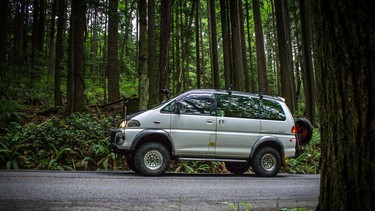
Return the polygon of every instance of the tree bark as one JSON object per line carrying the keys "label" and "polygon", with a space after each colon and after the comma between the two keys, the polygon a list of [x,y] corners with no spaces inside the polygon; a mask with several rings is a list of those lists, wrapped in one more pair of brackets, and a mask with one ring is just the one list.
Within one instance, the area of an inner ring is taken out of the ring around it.
{"label": "tree bark", "polygon": [[196,88],[200,89],[201,87],[201,70],[200,45],[200,12],[199,14],[200,6],[200,0],[196,0],[196,4],[195,19],[195,34],[196,52],[196,69],[197,81]]}
{"label": "tree bark", "polygon": [[260,10],[259,0],[254,0],[252,1],[253,7],[254,18],[255,34],[255,39],[257,60],[258,78],[258,84],[259,90],[263,92],[264,93],[268,93],[268,82],[266,68],[266,60],[264,47],[264,43],[262,25],[261,19]]}
{"label": "tree bark", "polygon": [[287,57],[287,54],[286,41],[284,24],[283,9],[282,0],[275,0],[276,23],[277,36],[278,48],[278,55],[280,67],[281,89],[281,96],[285,98],[286,102],[292,113],[294,112],[293,107],[293,92],[292,88],[293,84],[289,72]]}
{"label": "tree bark", "polygon": [[148,91],[149,87],[148,70],[147,65],[147,5],[146,0],[141,0],[139,1],[140,19],[140,28],[139,49],[139,103],[139,110],[146,110],[147,108],[149,95]]}
{"label": "tree bark", "polygon": [[[165,88],[169,89],[169,46],[170,42],[171,26],[171,19],[172,1],[170,0],[163,0],[161,3],[161,25],[160,46],[160,64],[159,66],[161,75],[160,82],[160,88],[164,89]],[[159,98],[162,99],[163,97],[162,93],[160,93]]]}
{"label": "tree bark", "polygon": [[6,54],[8,38],[8,19],[10,12],[8,1],[4,0],[2,0],[0,4],[0,64],[3,63],[5,63],[6,59]]}
{"label": "tree bark", "polygon": [[16,1],[16,9],[15,22],[17,27],[15,27],[14,32],[14,44],[13,48],[14,48],[13,60],[13,64],[17,66],[20,66],[24,64],[24,55],[23,51],[24,43],[24,20],[25,16],[26,6],[25,0],[18,0],[20,1]]}
{"label": "tree bark", "polygon": [[288,0],[282,0],[282,9],[283,13],[285,37],[287,54],[287,60],[288,74],[290,86],[291,93],[290,94],[292,104],[288,107],[291,111],[293,115],[294,114],[297,108],[296,88],[295,76],[294,71],[293,52],[291,36],[291,22],[289,14],[289,9]]}
{"label": "tree bark", "polygon": [[85,111],[86,95],[85,97],[84,91],[85,87],[84,82],[84,67],[83,63],[84,59],[84,36],[85,26],[86,16],[85,18],[86,12],[86,1],[73,0],[72,2],[73,16],[72,14],[73,22],[73,46],[74,44],[73,51],[73,58],[71,58],[73,61],[73,85],[74,83],[73,95],[74,99],[72,108],[73,110],[69,113],[76,112],[81,112]]}
{"label": "tree bark", "polygon": [[220,8],[222,32],[223,46],[223,51],[224,67],[225,87],[227,87],[231,84],[233,83],[232,79],[232,75],[231,60],[230,62],[231,56],[231,48],[229,30],[230,32],[230,27],[228,21],[228,10],[229,6],[228,3],[230,3],[226,0],[220,0]]}
{"label": "tree bark", "polygon": [[67,79],[67,97],[66,113],[69,114],[75,112],[74,107],[75,101],[74,92],[75,88],[74,79],[74,50],[75,46],[74,37],[74,33],[75,17],[74,19],[75,13],[75,7],[71,6],[70,24],[69,35],[68,54],[68,58]]}
{"label": "tree bark", "polygon": [[303,66],[303,80],[305,100],[305,106],[306,116],[314,125],[315,119],[315,82],[312,64],[312,60],[310,42],[310,30],[307,11],[308,11],[307,5],[305,4],[307,0],[299,0],[300,13],[301,29],[302,44]]}
{"label": "tree bark", "polygon": [[59,0],[53,0],[52,4],[51,21],[50,28],[49,47],[49,54],[48,72],[48,76],[51,77],[52,77],[54,68],[55,50],[54,40],[55,38],[55,20],[57,9],[57,1]]}
{"label": "tree bark", "polygon": [[241,34],[239,20],[239,0],[231,0],[230,3],[230,13],[231,21],[232,43],[232,51],[233,75],[234,89],[240,91],[245,91],[244,77],[243,70],[242,50],[241,43]]}
{"label": "tree bark", "polygon": [[63,69],[62,62],[62,61],[64,57],[64,42],[63,35],[64,37],[65,9],[65,0],[55,0],[58,1],[58,12],[57,10],[58,16],[57,28],[56,41],[56,50],[55,61],[54,82],[54,100],[55,106],[61,106],[62,104],[61,82],[61,73]]}
{"label": "tree bark", "polygon": [[375,138],[375,27],[375,18],[373,14],[375,7],[375,3],[362,0],[357,1],[345,0],[318,0],[311,2],[313,6],[315,41],[314,57],[316,61],[316,71],[319,84],[319,99],[321,143],[321,173],[319,202],[317,210],[375,210],[375,197]]}
{"label": "tree bark", "polygon": [[249,53],[250,71],[250,92],[255,92],[255,83],[256,85],[255,79],[255,75],[253,65],[253,57],[252,55],[253,51],[252,44],[252,40],[251,38],[252,36],[250,32],[251,25],[250,22],[250,10],[248,0],[246,0],[245,7],[247,12],[246,13],[246,18],[247,32],[249,49]]}
{"label": "tree bark", "polygon": [[213,87],[211,88],[218,89],[220,88],[220,82],[218,64],[217,40],[217,38],[216,19],[215,6],[215,0],[208,0],[208,5],[209,11],[208,16],[209,14],[209,25],[211,45],[210,44],[211,60],[211,73],[213,85]]}
{"label": "tree bark", "polygon": [[149,81],[149,104],[152,105],[156,105],[158,101],[158,97],[159,93],[158,90],[160,90],[159,85],[159,73],[157,68],[156,67],[156,45],[155,24],[155,0],[149,0],[148,3],[148,57],[148,75],[150,80]]}
{"label": "tree bark", "polygon": [[245,35],[245,25],[243,9],[243,5],[242,0],[239,0],[239,6],[238,4],[239,10],[239,19],[240,23],[239,28],[240,26],[241,45],[242,61],[243,65],[244,83],[244,89],[246,92],[250,92],[250,83],[249,72],[247,56],[246,44]]}
{"label": "tree bark", "polygon": [[109,0],[109,7],[108,14],[109,12],[108,23],[108,66],[107,64],[108,70],[108,98],[109,102],[116,101],[114,100],[120,99],[120,95],[119,80],[120,75],[118,57],[118,26],[119,22],[118,11],[118,0]]}

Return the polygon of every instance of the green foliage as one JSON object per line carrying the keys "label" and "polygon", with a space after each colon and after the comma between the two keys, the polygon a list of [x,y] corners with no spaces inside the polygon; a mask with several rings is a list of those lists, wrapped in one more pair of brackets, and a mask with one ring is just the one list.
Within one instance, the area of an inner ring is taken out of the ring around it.
{"label": "green foliage", "polygon": [[222,204],[227,205],[230,210],[236,211],[245,210],[243,211],[248,211],[252,210],[253,206],[249,203],[245,202],[231,203],[233,202],[222,202]]}
{"label": "green foliage", "polygon": [[[24,110],[24,109],[22,105],[16,101],[10,100],[0,101],[0,128],[5,128],[10,122],[21,122],[21,121],[25,116],[26,115],[22,112],[20,111]],[[1,132],[2,129],[0,131]]]}
{"label": "green foliage", "polygon": [[40,125],[32,123],[22,126],[17,123],[13,123],[8,127],[0,145],[0,157],[1,161],[0,168],[15,168],[62,170],[106,170],[111,169],[116,158],[115,154],[110,152],[108,139],[110,129],[120,120],[117,118],[110,118],[103,116],[99,117],[88,114],[75,113],[67,117],[54,117],[48,121]]}
{"label": "green foliage", "polygon": [[[1,137],[0,148],[0,168],[15,169],[21,168],[30,169],[73,170],[104,170],[127,169],[122,158],[118,158],[115,153],[110,151],[108,138],[110,129],[116,126],[120,119],[120,117],[97,116],[86,113],[75,113],[67,117],[59,116],[50,119],[41,124],[30,123],[23,126],[15,122],[11,123],[5,130],[5,134]],[[289,173],[319,173],[320,143],[320,133],[315,129],[312,140],[309,145],[305,146],[305,151],[301,156],[296,159],[290,159],[286,160],[287,168],[284,170]],[[172,162],[170,168],[170,172],[197,173],[228,173],[223,162],[181,161],[183,162]]]}
{"label": "green foliage", "polygon": [[170,170],[171,172],[182,173],[224,173],[225,171],[224,164],[221,162],[212,162],[192,161],[183,161],[179,162],[175,162],[170,165]]}
{"label": "green foliage", "polygon": [[286,162],[287,167],[286,170],[288,173],[297,174],[315,174],[319,173],[319,161],[321,152],[320,147],[320,134],[318,130],[314,130],[312,139],[308,145],[303,147],[304,153],[299,156],[298,158],[294,159],[287,159]]}
{"label": "green foliage", "polygon": [[310,209],[304,208],[281,208],[280,211],[307,211]]}

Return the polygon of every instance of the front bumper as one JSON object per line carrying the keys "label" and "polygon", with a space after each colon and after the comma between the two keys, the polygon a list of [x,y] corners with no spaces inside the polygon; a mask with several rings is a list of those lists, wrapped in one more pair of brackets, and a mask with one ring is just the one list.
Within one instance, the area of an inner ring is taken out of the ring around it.
{"label": "front bumper", "polygon": [[122,145],[125,141],[125,134],[123,130],[121,129],[115,129],[110,132],[110,148],[112,152],[119,153],[118,145]]}

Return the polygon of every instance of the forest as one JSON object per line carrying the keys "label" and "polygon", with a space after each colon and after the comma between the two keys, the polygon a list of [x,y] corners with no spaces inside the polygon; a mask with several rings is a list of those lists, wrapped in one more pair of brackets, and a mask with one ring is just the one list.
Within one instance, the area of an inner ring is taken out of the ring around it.
{"label": "forest", "polygon": [[[314,77],[311,52],[309,6],[303,1],[213,1],[134,1],[130,0],[118,1],[97,1],[35,0],[4,2],[2,6],[1,67],[1,119],[2,133],[10,122],[24,123],[31,121],[37,124],[49,123],[52,116],[64,117],[77,112],[99,114],[111,111],[111,117],[123,113],[122,102],[128,101],[127,109],[128,113],[146,109],[156,105],[164,99],[160,89],[168,88],[172,96],[191,89],[207,88],[222,89],[232,84],[235,90],[282,96],[295,116],[305,116],[314,123],[316,106],[314,98]],[[316,165],[309,172],[317,173]],[[316,154],[312,160],[320,155]]]}
{"label": "forest", "polygon": [[[111,129],[116,127],[123,117],[126,103],[126,112],[130,113],[151,108],[164,100],[161,89],[168,89],[172,97],[187,90],[208,88],[223,89],[232,84],[235,90],[283,97],[295,117],[304,117],[310,120],[315,128],[312,142],[305,149],[304,155],[288,163],[283,171],[291,173],[320,173],[322,177],[319,209],[324,210],[329,207],[346,210],[359,209],[371,210],[375,205],[366,198],[374,195],[374,179],[364,181],[360,178],[373,178],[375,166],[370,161],[374,154],[375,121],[374,52],[375,28],[374,12],[375,4],[364,1],[258,0],[137,0],[1,0],[0,10],[0,168],[13,169],[86,170],[127,170],[125,162],[109,150],[108,136]],[[225,167],[220,163],[183,162],[171,164],[175,172],[205,172],[226,173]],[[347,190],[352,189],[359,190],[354,197],[358,202],[353,204],[327,203],[334,198],[351,198]],[[341,188],[336,190],[334,186],[339,184]],[[348,152],[347,147],[355,150]]]}

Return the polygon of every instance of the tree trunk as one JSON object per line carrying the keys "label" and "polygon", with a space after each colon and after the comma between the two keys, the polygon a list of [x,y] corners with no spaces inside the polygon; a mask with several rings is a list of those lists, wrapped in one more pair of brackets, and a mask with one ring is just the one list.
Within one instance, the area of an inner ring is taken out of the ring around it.
{"label": "tree trunk", "polygon": [[375,164],[374,160],[375,150],[375,39],[375,29],[374,2],[363,1],[337,0],[328,1],[324,0],[312,1],[314,12],[314,20],[315,44],[314,54],[316,62],[317,77],[319,84],[319,99],[321,144],[321,173],[319,202],[317,210],[375,210],[375,204]]}
{"label": "tree trunk", "polygon": [[[171,28],[171,24],[172,20],[171,19],[172,1],[170,0],[163,0],[161,3],[161,25],[160,46],[160,64],[159,66],[161,75],[160,82],[160,88],[164,89],[165,88],[169,89],[169,66],[168,68],[169,60],[169,48],[170,40]],[[163,97],[162,93],[160,93],[159,98],[162,99]]]}
{"label": "tree trunk", "polygon": [[19,66],[23,65],[24,61],[23,46],[24,48],[24,21],[26,6],[26,4],[24,0],[20,0],[16,2],[16,9],[15,22],[17,27],[15,27],[14,32],[14,45],[13,64],[17,66]]}
{"label": "tree trunk", "polygon": [[5,63],[6,59],[6,55],[8,36],[8,19],[10,12],[9,6],[8,5],[8,1],[4,0],[2,0],[0,4],[0,64],[3,63]]}
{"label": "tree trunk", "polygon": [[200,6],[200,0],[196,0],[196,9],[195,14],[196,12],[195,19],[195,34],[196,52],[196,69],[197,81],[196,88],[200,89],[201,87],[201,68],[200,49],[200,12],[199,14]]}
{"label": "tree trunk", "polygon": [[81,112],[85,111],[85,105],[86,97],[84,93],[85,86],[84,83],[84,63],[83,65],[84,59],[84,36],[85,26],[86,16],[85,18],[86,12],[86,1],[74,0],[72,2],[72,7],[74,7],[74,17],[73,15],[74,23],[73,29],[74,31],[73,36],[74,44],[74,108],[73,112]]}
{"label": "tree trunk", "polygon": [[141,0],[139,1],[140,19],[140,28],[139,49],[139,110],[145,110],[147,109],[149,94],[148,92],[149,86],[148,70],[147,65],[147,10],[147,5],[146,0]]}
{"label": "tree trunk", "polygon": [[250,32],[251,25],[250,24],[250,10],[248,0],[246,0],[245,7],[247,12],[246,13],[246,20],[247,30],[247,34],[249,49],[249,53],[250,71],[250,92],[254,93],[256,88],[255,87],[256,83],[255,80],[255,75],[253,66],[252,45],[252,40],[251,38],[252,36]]}
{"label": "tree trunk", "polygon": [[229,5],[226,4],[230,3],[226,0],[220,0],[220,8],[222,32],[223,45],[224,69],[225,83],[225,87],[227,87],[231,84],[233,83],[232,78],[232,71],[230,57],[231,59],[231,47],[229,34],[230,28],[228,21],[228,11]]}
{"label": "tree trunk", "polygon": [[61,106],[62,104],[62,95],[60,86],[61,84],[61,73],[63,69],[62,62],[62,61],[64,57],[64,38],[63,40],[64,35],[65,11],[65,0],[55,0],[58,1],[58,20],[57,24],[56,45],[56,56],[55,61],[54,82],[54,100],[55,106]]}
{"label": "tree trunk", "polygon": [[57,8],[57,1],[59,0],[53,0],[52,4],[51,23],[49,42],[49,57],[48,70],[48,74],[49,78],[52,77],[53,73],[54,66],[55,52],[54,40],[55,38],[55,20]]}
{"label": "tree trunk", "polygon": [[234,89],[240,91],[245,91],[244,77],[243,70],[242,50],[241,43],[241,34],[239,20],[239,0],[231,0],[230,3],[230,13],[231,21],[232,43],[232,49],[233,77]]}
{"label": "tree trunk", "polygon": [[287,53],[285,33],[284,27],[283,8],[281,0],[275,0],[276,23],[277,36],[278,46],[278,56],[280,64],[280,68],[281,88],[281,96],[285,98],[286,102],[286,103],[290,108],[292,113],[294,112],[293,107],[293,92],[292,88],[293,84],[289,72],[287,57]]}
{"label": "tree trunk", "polygon": [[155,0],[149,0],[148,3],[148,57],[148,75],[150,80],[149,81],[149,103],[152,107],[152,105],[156,105],[158,101],[158,97],[159,93],[158,90],[160,90],[159,85],[159,73],[157,68],[156,67],[156,45],[155,24]]}
{"label": "tree trunk", "polygon": [[108,98],[109,102],[111,102],[120,99],[119,78],[120,74],[119,73],[118,50],[118,25],[119,21],[118,12],[118,0],[109,0],[109,7],[108,14],[109,12],[108,23],[108,71],[107,69],[108,75]]}
{"label": "tree trunk", "polygon": [[256,41],[255,39],[256,49],[257,59],[258,77],[259,91],[261,91],[264,93],[268,93],[268,82],[266,68],[266,60],[265,56],[264,43],[262,25],[261,19],[260,10],[259,0],[254,0],[252,1],[253,7],[254,19],[255,31],[255,35]]}
{"label": "tree trunk", "polygon": [[75,13],[75,7],[71,6],[70,24],[69,35],[68,56],[67,80],[67,97],[66,113],[69,114],[75,112],[74,107],[75,101],[74,92],[75,88],[74,79],[74,50],[75,46],[74,37],[74,33],[75,17],[74,19]]}
{"label": "tree trunk", "polygon": [[239,9],[239,13],[240,29],[241,42],[242,64],[243,62],[244,85],[245,89],[243,89],[247,92],[250,92],[250,83],[249,72],[247,56],[246,44],[245,35],[245,25],[244,20],[243,5],[242,0],[239,0],[239,6],[238,4]]}
{"label": "tree trunk", "polygon": [[303,64],[303,74],[304,72],[303,79],[304,88],[305,102],[305,106],[306,116],[314,125],[315,115],[315,111],[314,113],[315,107],[315,81],[313,72],[312,61],[310,46],[310,30],[307,11],[308,11],[307,5],[304,2],[308,0],[299,0],[301,27],[302,44]]}
{"label": "tree trunk", "polygon": [[290,86],[291,93],[290,94],[292,105],[288,108],[291,110],[292,114],[294,114],[297,108],[296,88],[295,76],[294,72],[293,51],[291,37],[291,24],[290,26],[291,21],[289,17],[289,13],[288,0],[282,0],[282,6],[284,21],[285,40],[286,42],[287,60],[288,74]]}
{"label": "tree trunk", "polygon": [[211,69],[213,85],[213,88],[218,89],[220,88],[220,82],[218,64],[217,40],[216,18],[215,7],[215,0],[208,0],[209,6],[208,4],[209,9],[209,13],[207,14],[211,17],[209,19],[211,44],[210,46],[211,58],[211,62],[212,64]]}
{"label": "tree trunk", "polygon": [[40,0],[39,15],[38,19],[39,17],[38,31],[37,35],[38,35],[37,39],[37,43],[36,46],[37,50],[41,52],[43,51],[44,43],[46,19],[46,0]]}
{"label": "tree trunk", "polygon": [[174,28],[173,30],[179,32],[175,34],[175,42],[174,65],[174,80],[175,84],[172,85],[173,89],[173,93],[180,93],[181,91],[181,83],[182,85],[181,78],[182,71],[181,60],[182,57],[181,52],[181,46],[183,42],[182,41],[182,36],[178,36],[180,32],[181,33],[182,27],[182,1],[180,1],[179,0],[177,9],[175,11],[175,19],[178,21],[175,21]]}

